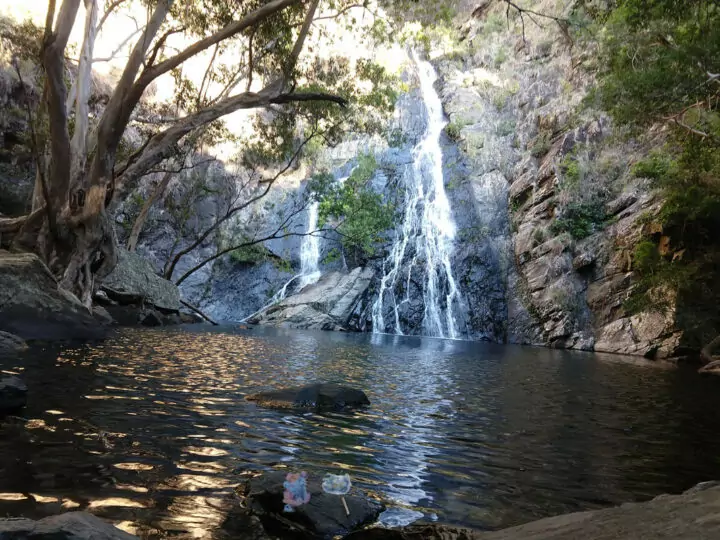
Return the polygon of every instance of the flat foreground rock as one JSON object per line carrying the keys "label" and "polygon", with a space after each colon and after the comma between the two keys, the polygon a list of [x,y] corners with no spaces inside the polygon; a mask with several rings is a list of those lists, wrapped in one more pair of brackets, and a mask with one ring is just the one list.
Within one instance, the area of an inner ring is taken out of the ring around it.
{"label": "flat foreground rock", "polygon": [[263,392],[246,396],[246,400],[255,402],[259,405],[270,408],[324,411],[341,410],[369,405],[370,401],[363,391],[349,387],[331,383],[318,383],[310,385],[283,389],[275,391]]}
{"label": "flat foreground rock", "polygon": [[54,516],[37,521],[22,518],[0,519],[0,539],[6,540],[132,540],[136,538],[92,515],[84,512],[72,512]]}
{"label": "flat foreground rock", "polygon": [[381,503],[350,493],[344,497],[349,510],[349,517],[346,513],[340,497],[324,493],[321,486],[322,478],[311,475],[306,486],[311,497],[308,503],[296,508],[294,512],[283,512],[284,505],[283,498],[285,473],[278,472],[264,475],[250,481],[247,487],[247,506],[252,513],[259,517],[268,533],[281,537],[332,538],[338,535],[343,536],[368,524],[374,523],[385,508]]}
{"label": "flat foreground rock", "polygon": [[416,525],[397,530],[371,529],[348,536],[353,540],[715,540],[720,539],[720,483],[713,482],[700,485],[680,495],[664,495],[643,503],[630,503],[614,508],[569,514],[548,518],[500,531],[484,533],[439,525]]}

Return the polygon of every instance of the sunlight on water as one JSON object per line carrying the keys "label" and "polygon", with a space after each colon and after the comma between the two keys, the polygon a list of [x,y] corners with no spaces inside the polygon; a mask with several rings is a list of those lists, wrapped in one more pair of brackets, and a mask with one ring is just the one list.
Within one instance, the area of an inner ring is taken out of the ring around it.
{"label": "sunlight on water", "polygon": [[[18,362],[0,360],[0,368],[13,371],[22,363],[28,385],[35,394],[22,416],[0,419],[0,513],[38,517],[65,510],[89,510],[140,535],[208,538],[223,525],[234,488],[250,477],[271,470],[306,470],[311,476],[344,471],[351,475],[354,492],[383,500],[390,507],[381,520],[388,525],[435,519],[484,529],[504,527],[548,515],[603,506],[680,491],[714,476],[720,448],[718,393],[715,381],[687,373],[598,361],[594,355],[414,337],[269,330],[194,328],[122,330],[106,342],[92,346],[32,349]],[[243,399],[248,393],[317,381],[338,381],[366,390],[372,406],[349,413],[293,413],[264,409]]]}

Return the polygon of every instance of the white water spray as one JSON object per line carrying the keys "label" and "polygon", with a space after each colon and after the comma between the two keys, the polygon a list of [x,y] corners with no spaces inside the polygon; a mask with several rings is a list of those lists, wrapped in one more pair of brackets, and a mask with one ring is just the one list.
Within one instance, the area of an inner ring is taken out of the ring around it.
{"label": "white water spray", "polygon": [[[459,338],[458,322],[455,313],[461,298],[451,269],[451,257],[456,230],[444,185],[440,136],[446,124],[440,98],[433,86],[438,76],[429,62],[419,60],[413,51],[412,57],[418,69],[422,98],[427,111],[427,129],[422,139],[413,151],[413,165],[406,170],[402,180],[405,193],[404,217],[388,258],[383,262],[383,272],[378,297],[372,309],[373,331],[377,333],[392,332],[403,335],[400,318],[400,307],[411,302],[410,293],[412,283],[421,283],[424,309],[422,324],[422,333],[429,336]],[[384,316],[386,297],[391,302],[394,320],[386,322]]]}
{"label": "white water spray", "polygon": [[320,258],[320,238],[315,234],[311,234],[316,231],[318,222],[319,203],[315,200],[308,208],[308,221],[306,229],[306,235],[302,237],[300,253],[301,266],[300,272],[289,279],[277,293],[275,293],[268,303],[257,311],[247,317],[242,321],[246,321],[265,311],[265,310],[286,298],[291,284],[296,292],[300,292],[304,288],[309,285],[316,283],[321,277],[321,272],[319,268]]}
{"label": "white water spray", "polygon": [[301,262],[301,270],[298,279],[298,291],[306,286],[317,282],[322,274],[319,269],[320,255],[320,238],[313,233],[317,230],[319,203],[315,200],[308,209],[308,225],[306,231],[307,236],[303,237],[300,254]]}

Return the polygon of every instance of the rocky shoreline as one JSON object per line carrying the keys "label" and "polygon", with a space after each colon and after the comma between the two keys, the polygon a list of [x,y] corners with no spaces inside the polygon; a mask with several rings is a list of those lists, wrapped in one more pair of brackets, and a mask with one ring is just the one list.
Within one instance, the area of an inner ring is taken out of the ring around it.
{"label": "rocky shoreline", "polygon": [[[266,475],[249,483],[240,490],[221,529],[213,537],[225,539],[272,540],[278,538],[316,539],[341,537],[350,540],[579,540],[710,540],[720,538],[720,520],[717,515],[720,504],[720,482],[705,482],[679,495],[663,495],[646,502],[624,504],[619,507],[560,515],[497,531],[485,532],[434,523],[420,523],[393,530],[366,524],[376,518],[382,508],[382,504],[355,496],[347,498],[354,518],[349,518],[342,512],[333,512],[333,501],[324,500],[318,486],[309,487],[318,498],[310,510],[289,514],[281,513],[282,504],[272,506],[267,500],[279,500],[282,490],[277,475]],[[71,512],[35,521],[23,518],[0,519],[0,539],[59,540],[131,540],[135,537],[86,512]]]}

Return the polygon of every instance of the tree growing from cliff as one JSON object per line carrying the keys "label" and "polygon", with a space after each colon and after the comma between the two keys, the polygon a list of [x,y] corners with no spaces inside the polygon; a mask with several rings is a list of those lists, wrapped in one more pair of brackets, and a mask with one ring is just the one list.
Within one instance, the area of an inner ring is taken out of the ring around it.
{"label": "tree growing from cliff", "polygon": [[[39,60],[44,73],[43,105],[37,115],[38,123],[47,127],[47,136],[38,158],[37,179],[32,211],[28,216],[0,220],[0,231],[15,233],[16,242],[38,252],[64,287],[77,295],[88,306],[97,282],[110,272],[116,263],[116,242],[110,217],[115,203],[124,197],[141,177],[175,154],[186,138],[241,109],[281,109],[294,106],[326,123],[332,123],[342,108],[361,97],[357,82],[321,65],[302,63],[300,58],[316,18],[335,17],[362,6],[337,0],[328,1],[327,13],[319,14],[320,0],[278,0],[235,3],[222,1],[174,3],[170,0],[160,0],[149,5],[147,19],[131,47],[129,57],[99,119],[91,119],[89,105],[93,56],[98,27],[107,19],[100,16],[97,0],[84,0],[86,16],[75,85],[69,86],[66,76],[66,54],[70,35],[79,13],[80,0],[49,1]],[[177,99],[182,109],[177,117],[163,118],[140,148],[125,153],[122,140],[148,87],[162,75],[174,76],[178,89]],[[213,58],[199,88],[182,74],[184,63],[208,51]],[[260,140],[279,159],[293,153],[296,142],[291,136],[278,141]],[[236,55],[237,63],[231,68],[213,62],[215,58],[229,51]],[[176,33],[193,40],[189,45],[174,49],[169,44]],[[355,74],[360,79],[373,73],[360,71]],[[220,89],[212,96],[211,87]]]}

